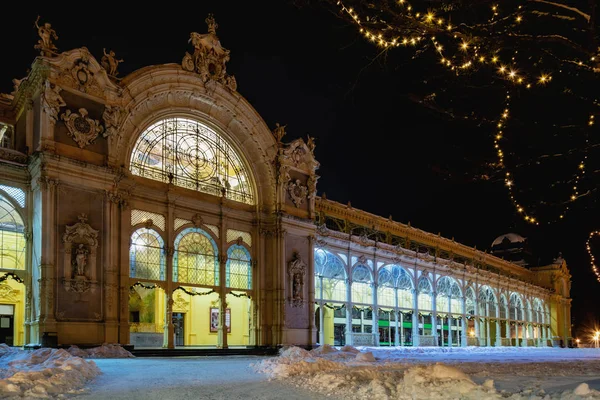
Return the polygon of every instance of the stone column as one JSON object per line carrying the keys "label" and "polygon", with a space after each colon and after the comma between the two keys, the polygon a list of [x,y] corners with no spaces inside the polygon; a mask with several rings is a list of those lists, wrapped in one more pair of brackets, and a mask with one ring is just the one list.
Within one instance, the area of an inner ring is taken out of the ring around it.
{"label": "stone column", "polygon": [[[319,318],[320,325],[319,338],[319,342],[322,347],[325,343],[324,322],[324,317],[325,309],[323,297],[323,277],[319,275],[320,289],[320,294],[319,311],[320,309]],[[332,315],[332,320],[333,322],[334,318]]]}
{"label": "stone column", "polygon": [[218,336],[218,341],[217,348],[226,349],[228,348],[228,330],[226,322],[226,313],[228,305],[226,297],[226,293],[222,292],[219,298],[219,311]]}
{"label": "stone column", "polygon": [[463,293],[463,297],[461,297],[461,307],[462,311],[461,326],[461,347],[466,347],[467,345],[467,333],[468,325],[466,315],[466,301]]}
{"label": "stone column", "polygon": [[439,335],[438,332],[437,308],[437,293],[438,292],[434,291],[431,293],[432,301],[432,320],[433,334],[434,346],[438,346]]}
{"label": "stone column", "polygon": [[307,271],[307,275],[305,279],[307,283],[305,285],[308,289],[308,322],[309,320],[308,331],[309,337],[307,342],[310,348],[314,346],[316,337],[315,324],[315,297],[314,276],[315,278],[314,269],[314,235],[308,235],[308,246],[309,250]]}
{"label": "stone column", "polygon": [[419,346],[419,327],[418,310],[419,312],[418,305],[418,289],[412,289],[413,297],[413,303],[412,326],[412,334],[413,338],[412,339],[413,347]]}
{"label": "stone column", "polygon": [[500,318],[499,305],[499,301],[497,301],[496,304],[496,335],[495,346],[497,347],[501,347],[502,343],[501,338],[501,329]]}
{"label": "stone column", "polygon": [[[399,306],[398,301],[398,289],[394,287],[395,301],[395,333],[394,340],[395,346],[399,346],[400,341],[401,343],[401,338],[402,334],[401,333],[403,329],[401,325],[399,328],[398,321]],[[402,320],[402,315],[400,320],[401,322]],[[402,326],[402,321],[401,324]]]}
{"label": "stone column", "polygon": [[347,278],[346,283],[346,304],[347,302],[346,311],[346,345],[353,345],[352,328],[352,313],[353,309],[352,298],[352,280]]}
{"label": "stone column", "polygon": [[56,264],[55,244],[57,240],[56,235],[56,203],[57,189],[59,185],[58,179],[52,179],[42,175],[38,180],[40,191],[41,204],[37,205],[40,209],[36,211],[41,213],[41,225],[39,228],[39,233],[41,241],[40,262],[39,266],[32,266],[32,268],[39,268],[38,277],[40,298],[39,333],[39,343],[44,332],[56,332],[57,329],[55,317],[56,289],[56,273],[55,262]]}
{"label": "stone column", "polygon": [[451,310],[452,302],[451,304],[452,300],[451,294],[449,297],[448,295],[448,347],[452,347],[453,345],[452,324],[452,308]]}
{"label": "stone column", "polygon": [[377,288],[375,284],[371,282],[372,292],[372,300],[373,304],[372,309],[373,307],[372,314],[372,331],[374,338],[374,345],[378,347],[380,342],[378,320],[379,320],[378,315],[378,309],[379,311],[377,296]]}
{"label": "stone column", "polygon": [[489,347],[491,346],[491,335],[490,328],[489,305],[488,301],[486,301],[485,306],[486,320],[485,318],[486,328],[486,346]]}

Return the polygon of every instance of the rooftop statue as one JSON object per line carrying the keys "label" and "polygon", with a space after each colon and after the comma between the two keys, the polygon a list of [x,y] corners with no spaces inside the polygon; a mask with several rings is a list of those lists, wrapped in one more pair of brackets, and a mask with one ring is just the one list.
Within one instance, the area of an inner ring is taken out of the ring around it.
{"label": "rooftop statue", "polygon": [[122,59],[118,60],[115,56],[115,52],[111,50],[109,53],[106,53],[106,49],[104,47],[103,52],[104,54],[101,60],[101,64],[103,68],[107,71],[108,75],[115,77],[118,73],[117,69],[119,64],[125,60]]}
{"label": "rooftop statue", "polygon": [[38,42],[34,47],[36,49],[40,49],[41,55],[47,57],[53,55],[58,50],[52,41],[59,39],[54,29],[52,29],[51,24],[46,22],[41,27],[38,23],[40,18],[39,14],[35,22],[35,26],[38,30],[38,35],[40,36],[40,40]]}

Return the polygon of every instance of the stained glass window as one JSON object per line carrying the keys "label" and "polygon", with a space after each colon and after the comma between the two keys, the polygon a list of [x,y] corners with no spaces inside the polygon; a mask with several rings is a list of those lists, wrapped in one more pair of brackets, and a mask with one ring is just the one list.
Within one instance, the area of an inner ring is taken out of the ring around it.
{"label": "stained glass window", "polygon": [[213,286],[219,286],[219,267],[217,246],[211,236],[200,228],[188,228],[181,231],[175,240],[175,252],[173,262],[173,281],[177,282]]}
{"label": "stained glass window", "polygon": [[227,141],[212,129],[196,121],[184,118],[167,118],[155,123],[143,132],[135,144],[131,157],[131,172],[135,175],[163,182],[171,182],[175,185],[217,196],[224,196],[229,199],[249,204],[255,204],[252,184],[249,178],[249,174],[237,153]]}
{"label": "stained glass window", "polygon": [[130,246],[130,277],[151,280],[165,280],[165,268],[166,262],[164,248],[164,242],[160,235],[155,230],[144,228],[140,228],[132,234]]}
{"label": "stained glass window", "polygon": [[25,269],[25,255],[26,243],[24,233],[24,224],[22,218],[11,203],[4,197],[0,194],[0,268],[7,269],[17,269],[21,270]]}
{"label": "stained glass window", "polygon": [[227,252],[228,257],[226,265],[226,286],[231,288],[244,289],[252,289],[252,275],[251,260],[249,252],[245,247],[238,245],[232,245]]}

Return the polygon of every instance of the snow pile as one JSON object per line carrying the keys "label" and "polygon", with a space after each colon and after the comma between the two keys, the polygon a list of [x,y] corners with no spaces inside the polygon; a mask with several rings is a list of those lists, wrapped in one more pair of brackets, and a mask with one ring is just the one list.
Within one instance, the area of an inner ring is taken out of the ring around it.
{"label": "snow pile", "polygon": [[136,357],[121,346],[117,344],[106,344],[106,343],[101,346],[87,349],[82,349],[77,346],[73,345],[67,350],[71,355],[86,358],[131,358]]}
{"label": "snow pile", "polygon": [[[415,348],[364,348],[360,350],[347,345],[340,349],[325,346],[309,351],[295,347],[286,348],[278,357],[263,360],[253,366],[256,371],[267,375],[271,379],[281,379],[287,383],[316,391],[322,394],[351,399],[431,399],[498,400],[508,398],[512,400],[551,400],[600,399],[600,393],[583,383],[574,389],[555,393],[546,393],[536,385],[524,389],[515,387],[510,393],[496,389],[494,381],[489,376],[517,375],[528,376],[547,375],[549,369],[558,369],[563,373],[582,374],[582,370],[576,367],[582,363],[557,363],[556,367],[550,366],[547,362],[541,365],[525,360],[512,364],[509,357],[517,352],[531,352],[533,359],[538,355],[554,355],[554,349],[506,349],[498,348],[497,352],[505,361],[500,363],[478,362],[468,357],[480,358],[486,350],[488,358],[493,350],[476,348],[433,349]],[[590,360],[587,368],[597,374],[598,369],[598,355],[594,360]],[[441,363],[440,358],[450,357],[448,362]],[[474,378],[483,384],[475,383]],[[414,358],[408,359],[410,353]],[[494,375],[487,373],[493,371]]]}
{"label": "snow pile", "polygon": [[94,361],[87,361],[79,357],[74,356],[65,350],[59,349],[44,348],[33,351],[28,351],[11,348],[4,344],[0,344],[0,398],[9,397],[44,398],[56,396],[66,393],[79,393],[86,382],[101,373]]}

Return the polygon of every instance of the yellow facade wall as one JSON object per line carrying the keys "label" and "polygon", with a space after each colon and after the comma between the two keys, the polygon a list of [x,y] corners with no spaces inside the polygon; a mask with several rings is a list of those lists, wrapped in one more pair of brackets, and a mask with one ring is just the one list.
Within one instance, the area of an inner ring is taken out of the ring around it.
{"label": "yellow facade wall", "polygon": [[8,279],[0,283],[0,304],[14,305],[14,315],[13,324],[14,328],[13,345],[16,346],[21,346],[25,344],[25,331],[24,327],[25,305],[25,285],[17,282],[11,279]]}

